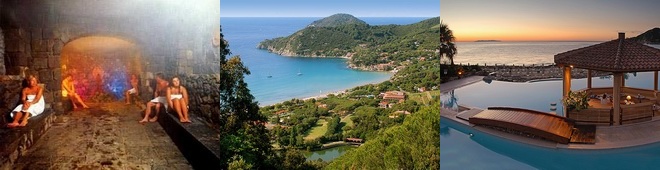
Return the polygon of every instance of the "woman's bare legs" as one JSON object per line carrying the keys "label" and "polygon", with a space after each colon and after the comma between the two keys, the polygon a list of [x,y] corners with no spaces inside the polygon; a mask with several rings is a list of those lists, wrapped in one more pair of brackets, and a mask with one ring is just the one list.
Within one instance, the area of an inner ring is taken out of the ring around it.
{"label": "woman's bare legs", "polygon": [[73,105],[73,108],[76,109],[77,107],[75,103],[77,102],[81,104],[83,107],[84,108],[89,108],[82,100],[78,94],[72,94],[70,97],[71,100]]}
{"label": "woman's bare legs", "polygon": [[26,112],[27,113],[24,113],[22,118],[20,119],[22,119],[21,122],[18,126],[26,126],[29,118],[30,116],[30,114]]}
{"label": "woman's bare legs", "polygon": [[188,105],[185,100],[181,100],[180,104],[181,103],[182,112],[184,117],[184,120],[189,123],[191,122],[189,118],[188,109]]}
{"label": "woman's bare legs", "polygon": [[69,95],[69,97],[73,107],[73,109],[77,109],[77,106],[75,102],[75,97],[73,95]]}
{"label": "woman's bare legs", "polygon": [[179,99],[172,99],[173,106],[172,106],[175,111],[178,115],[180,122],[185,122],[185,118],[182,114],[181,107],[181,100]]}
{"label": "woman's bare legs", "polygon": [[11,123],[7,124],[7,127],[13,128],[14,127],[19,126],[18,121],[20,121],[23,117],[26,114],[22,112],[14,112],[14,119]]}
{"label": "woman's bare legs", "polygon": [[83,107],[84,108],[89,108],[83,101],[77,93],[75,96],[77,100]]}

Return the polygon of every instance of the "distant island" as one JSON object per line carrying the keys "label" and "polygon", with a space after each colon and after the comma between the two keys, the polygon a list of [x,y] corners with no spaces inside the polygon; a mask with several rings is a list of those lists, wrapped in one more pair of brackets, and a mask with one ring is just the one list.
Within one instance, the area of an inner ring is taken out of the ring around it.
{"label": "distant island", "polygon": [[477,42],[501,42],[501,40],[476,40],[478,41],[474,41]]}
{"label": "distant island", "polygon": [[637,41],[642,43],[655,44],[660,44],[660,28],[656,27],[656,28],[651,29],[637,36],[632,38],[633,39]]}
{"label": "distant island", "polygon": [[372,26],[361,20],[349,14],[336,14],[313,22],[303,29],[288,36],[265,40],[259,43],[257,48],[262,49],[285,56],[308,57],[323,57],[348,58],[348,68],[372,71],[383,71],[400,70],[411,62],[423,60],[439,59],[439,36],[440,18],[436,17],[408,25],[392,25]]}

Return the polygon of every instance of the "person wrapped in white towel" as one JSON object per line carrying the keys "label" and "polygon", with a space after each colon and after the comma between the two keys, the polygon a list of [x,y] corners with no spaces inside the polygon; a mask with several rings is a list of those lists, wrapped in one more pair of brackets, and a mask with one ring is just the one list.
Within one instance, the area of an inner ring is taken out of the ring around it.
{"label": "person wrapped in white towel", "polygon": [[45,106],[45,102],[43,96],[43,88],[39,86],[36,76],[30,75],[26,77],[27,86],[22,89],[21,96],[21,103],[10,113],[13,119],[13,121],[6,126],[10,128],[26,126],[29,118],[40,114],[44,112]]}
{"label": "person wrapped in white towel", "polygon": [[[160,112],[160,106],[164,104],[166,111],[168,108],[168,100],[166,97],[167,92],[167,88],[169,84],[163,76],[162,73],[157,73],[156,76],[156,89],[154,90],[154,94],[155,98],[150,101],[146,104],[147,108],[146,107],[144,118],[138,122],[140,123],[153,122],[157,121],[158,117],[158,113]],[[152,107],[155,107],[156,112],[153,118],[149,119]]]}

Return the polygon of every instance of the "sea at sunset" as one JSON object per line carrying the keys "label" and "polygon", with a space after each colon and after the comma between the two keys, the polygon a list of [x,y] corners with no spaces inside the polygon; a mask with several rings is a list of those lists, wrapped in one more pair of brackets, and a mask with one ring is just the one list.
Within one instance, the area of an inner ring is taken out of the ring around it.
{"label": "sea at sunset", "polygon": [[601,42],[457,42],[456,45],[458,52],[454,60],[455,63],[459,63],[468,64],[466,63],[483,65],[485,63],[489,65],[496,64],[505,64],[509,65],[514,64],[519,65],[526,64],[524,65],[554,63],[554,55],[563,52],[600,43]]}
{"label": "sea at sunset", "polygon": [[[588,41],[581,41],[579,42],[457,42],[456,45],[458,52],[453,61],[457,64],[476,64],[483,65],[484,63],[489,65],[498,64],[505,64],[509,65],[513,64],[517,65],[546,64],[550,64],[554,63],[554,55],[571,50],[597,44],[602,42]],[[652,47],[660,48],[660,45],[648,45]]]}
{"label": "sea at sunset", "polygon": [[[271,17],[265,18],[243,17],[222,17],[220,21],[224,37],[229,43],[229,48],[233,54],[229,56],[239,55],[251,72],[245,79],[252,93],[261,106],[273,104],[294,98],[300,99],[338,91],[370,83],[378,83],[389,79],[394,74],[386,72],[370,72],[348,69],[344,59],[285,57],[262,50],[256,48],[260,41],[289,35],[303,28],[312,22],[322,18],[275,18]],[[429,18],[359,18],[371,25],[404,24],[412,24]]]}

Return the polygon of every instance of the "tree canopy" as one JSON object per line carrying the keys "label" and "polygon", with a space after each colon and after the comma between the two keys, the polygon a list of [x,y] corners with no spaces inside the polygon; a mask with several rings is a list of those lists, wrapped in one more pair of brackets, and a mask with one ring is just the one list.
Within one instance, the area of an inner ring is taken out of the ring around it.
{"label": "tree canopy", "polygon": [[423,108],[419,111],[406,117],[402,125],[391,127],[379,133],[377,137],[368,141],[361,146],[332,161],[325,169],[439,169],[439,134],[440,127],[439,122],[439,103],[434,104]]}

